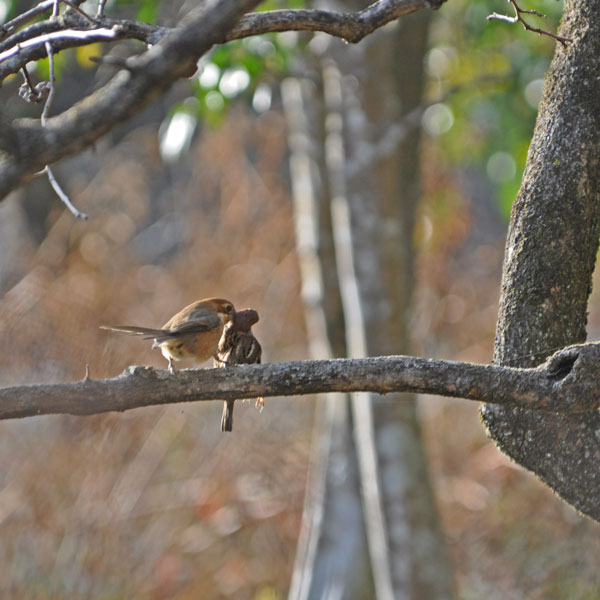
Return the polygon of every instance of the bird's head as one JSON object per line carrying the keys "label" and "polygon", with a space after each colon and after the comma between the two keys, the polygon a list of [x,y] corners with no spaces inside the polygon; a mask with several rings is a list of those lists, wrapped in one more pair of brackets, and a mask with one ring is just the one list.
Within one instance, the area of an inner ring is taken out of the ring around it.
{"label": "bird's head", "polygon": [[202,301],[202,306],[216,313],[221,319],[223,324],[226,324],[232,320],[235,314],[235,309],[232,303],[226,299],[218,298],[209,298]]}
{"label": "bird's head", "polygon": [[242,310],[236,311],[229,327],[236,331],[243,333],[250,332],[251,327],[258,322],[259,318],[257,311],[250,309],[244,309]]}

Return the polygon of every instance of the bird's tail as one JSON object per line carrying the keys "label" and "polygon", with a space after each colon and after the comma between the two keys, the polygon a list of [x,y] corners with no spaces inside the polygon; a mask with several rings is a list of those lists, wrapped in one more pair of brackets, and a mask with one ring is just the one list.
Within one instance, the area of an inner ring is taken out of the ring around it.
{"label": "bird's tail", "polygon": [[221,423],[221,432],[228,432],[232,431],[233,419],[233,414],[234,400],[229,400],[224,402]]}
{"label": "bird's tail", "polygon": [[101,329],[125,333],[129,334],[136,335],[144,336],[145,339],[151,339],[163,336],[164,335],[164,331],[160,329],[147,328],[143,327],[129,326],[100,326]]}

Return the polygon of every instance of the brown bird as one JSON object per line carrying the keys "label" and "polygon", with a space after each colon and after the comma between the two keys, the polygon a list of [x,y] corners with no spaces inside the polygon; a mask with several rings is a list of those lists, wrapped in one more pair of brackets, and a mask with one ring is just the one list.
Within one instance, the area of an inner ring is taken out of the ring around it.
{"label": "brown bird", "polygon": [[194,359],[198,362],[204,362],[216,356],[220,339],[226,324],[230,323],[235,313],[234,305],[229,301],[219,298],[207,298],[193,303],[187,306],[168,320],[161,329],[156,329],[133,326],[104,326],[100,328],[109,330],[142,336],[146,339],[154,339],[153,349],[159,347],[163,355],[169,362],[169,372],[174,373],[173,361],[188,359]]}
{"label": "brown bird", "polygon": [[[251,309],[236,311],[232,320],[226,324],[223,334],[219,342],[215,364],[222,367],[234,365],[260,363],[262,351],[260,344],[251,332],[251,328],[259,319],[257,312]],[[224,404],[221,422],[221,432],[232,431],[234,400],[226,400]],[[260,397],[257,401],[257,406],[264,405],[264,399]]]}

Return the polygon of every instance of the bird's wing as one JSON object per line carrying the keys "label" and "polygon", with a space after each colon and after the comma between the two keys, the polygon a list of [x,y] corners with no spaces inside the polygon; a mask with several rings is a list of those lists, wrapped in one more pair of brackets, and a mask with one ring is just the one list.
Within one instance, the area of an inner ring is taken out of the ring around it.
{"label": "bird's wing", "polygon": [[168,334],[172,336],[176,336],[184,334],[215,330],[219,329],[222,324],[218,314],[208,308],[191,305],[170,319],[163,327],[163,334]]}

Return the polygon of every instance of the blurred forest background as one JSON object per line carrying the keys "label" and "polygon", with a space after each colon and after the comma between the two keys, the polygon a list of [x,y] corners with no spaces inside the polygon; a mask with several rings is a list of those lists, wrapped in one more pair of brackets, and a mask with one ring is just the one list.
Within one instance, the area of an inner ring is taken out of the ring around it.
{"label": "blurred forest background", "polygon": [[[254,330],[263,347],[263,362],[307,358],[307,347],[295,246],[285,121],[281,109],[279,80],[302,70],[302,53],[311,36],[285,34],[240,42],[216,49],[200,71],[88,150],[53,169],[76,206],[91,218],[78,222],[55,195],[43,176],[0,203],[0,376],[2,385],[79,380],[89,363],[92,378],[114,376],[133,363],[165,368],[165,359],[140,340],[100,331],[99,324],[160,325],[187,303],[206,296],[225,296],[239,308],[254,307],[262,318]],[[219,599],[280,600],[287,595],[298,536],[311,443],[313,401],[269,398],[262,413],[238,402],[233,434],[219,432],[221,402],[179,405],[91,417],[44,417],[0,423],[0,597],[20,599],[80,598]],[[505,23],[485,21],[488,13],[505,10],[507,2],[452,0],[434,15],[427,57],[429,105],[421,118],[426,135],[422,150],[423,178],[416,236],[417,276],[412,322],[414,353],[429,357],[486,362],[491,360],[507,217],[519,184],[545,73],[556,43]],[[579,516],[536,479],[501,455],[486,437],[473,402],[423,397],[419,401],[434,490],[454,565],[458,597],[466,599],[592,599],[600,596],[600,534],[596,525]],[[55,113],[65,108],[112,75],[111,67],[94,65],[88,58],[101,53],[100,47],[60,53]],[[185,11],[187,2],[108,2],[107,11],[173,26]],[[38,116],[41,107],[24,103],[17,94],[21,79],[14,77],[0,89],[0,101],[12,117]],[[562,3],[542,0],[526,6],[549,14],[548,28],[555,30]],[[0,0],[0,22],[31,3]],[[598,337],[600,313],[591,305],[589,339]],[[135,43],[121,43],[106,51],[125,55],[136,50]],[[36,81],[48,77],[43,61],[33,73]]]}

